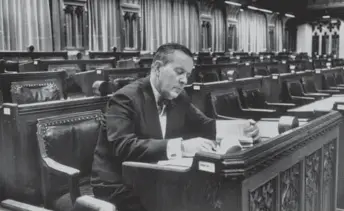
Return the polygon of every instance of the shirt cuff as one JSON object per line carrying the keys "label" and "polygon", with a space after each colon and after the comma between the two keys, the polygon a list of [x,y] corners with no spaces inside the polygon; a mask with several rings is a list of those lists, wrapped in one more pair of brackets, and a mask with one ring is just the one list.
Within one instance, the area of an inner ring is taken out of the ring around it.
{"label": "shirt cuff", "polygon": [[170,159],[175,159],[182,158],[182,138],[176,138],[174,139],[170,139],[168,140],[166,152],[167,152],[167,157],[170,161]]}

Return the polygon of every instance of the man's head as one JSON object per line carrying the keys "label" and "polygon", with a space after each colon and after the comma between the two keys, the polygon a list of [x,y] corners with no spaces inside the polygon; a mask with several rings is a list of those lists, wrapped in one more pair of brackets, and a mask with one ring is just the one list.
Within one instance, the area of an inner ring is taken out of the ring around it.
{"label": "man's head", "polygon": [[187,80],[192,71],[193,67],[193,56],[189,49],[182,45],[174,43],[170,43],[162,45],[158,48],[153,59],[151,70],[151,75],[155,87],[163,97],[169,99],[173,99],[177,97],[183,90],[185,85],[187,84]]}

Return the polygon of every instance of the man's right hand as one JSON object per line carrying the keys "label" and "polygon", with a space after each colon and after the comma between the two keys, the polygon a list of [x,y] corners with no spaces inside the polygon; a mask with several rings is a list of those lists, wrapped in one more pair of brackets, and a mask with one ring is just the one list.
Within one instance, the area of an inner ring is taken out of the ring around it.
{"label": "man's right hand", "polygon": [[194,138],[182,141],[182,156],[185,157],[193,157],[197,152],[201,151],[210,152],[214,152],[214,151],[216,148],[215,142],[211,140],[199,137],[195,138]]}

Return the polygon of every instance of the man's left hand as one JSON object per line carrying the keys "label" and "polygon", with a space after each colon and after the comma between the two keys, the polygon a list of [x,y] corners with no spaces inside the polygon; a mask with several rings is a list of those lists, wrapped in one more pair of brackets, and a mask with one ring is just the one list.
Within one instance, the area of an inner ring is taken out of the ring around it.
{"label": "man's left hand", "polygon": [[249,137],[247,138],[252,138],[254,143],[260,139],[259,129],[254,120],[250,119],[249,121],[248,119],[248,125],[245,127],[243,133],[244,131],[244,136]]}

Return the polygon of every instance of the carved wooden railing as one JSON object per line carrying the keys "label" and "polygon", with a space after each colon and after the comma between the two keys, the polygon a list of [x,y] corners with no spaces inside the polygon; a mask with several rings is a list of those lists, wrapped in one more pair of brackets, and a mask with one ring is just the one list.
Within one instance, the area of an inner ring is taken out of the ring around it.
{"label": "carved wooden railing", "polygon": [[[126,183],[131,186],[140,197],[143,204],[147,209],[153,211],[157,210],[172,211],[178,210],[199,211],[217,211],[221,210],[244,211],[334,211],[336,202],[336,187],[339,126],[342,120],[342,115],[337,111],[332,111],[305,124],[269,139],[247,150],[231,154],[221,155],[213,153],[200,153],[195,156],[190,167],[171,166],[133,162],[124,162],[123,167],[123,177]],[[272,121],[270,127],[277,127],[278,123]]]}

